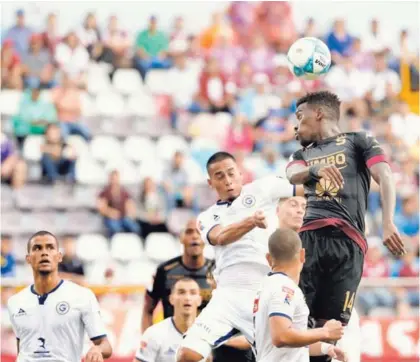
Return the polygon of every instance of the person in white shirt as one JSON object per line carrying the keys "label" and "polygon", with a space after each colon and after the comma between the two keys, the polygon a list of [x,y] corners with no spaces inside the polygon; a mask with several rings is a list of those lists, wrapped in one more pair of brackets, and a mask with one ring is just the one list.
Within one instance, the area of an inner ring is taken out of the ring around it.
{"label": "person in white shirt", "polygon": [[85,330],[94,344],[87,353],[85,358],[85,362],[101,362],[112,355],[112,348],[106,336],[105,327],[101,318],[99,305],[92,291],[67,280],[60,280],[58,272],[58,265],[62,260],[57,239],[53,234],[47,231],[38,231],[28,240],[26,261],[33,268],[34,284],[13,295],[8,301],[8,310],[14,332],[17,338],[18,362],[48,361],[67,362],[79,362],[82,358]]}
{"label": "person in white shirt", "polygon": [[337,341],[342,337],[344,329],[340,321],[328,320],[323,327],[309,330],[307,329],[309,313],[302,290],[298,286],[300,274],[305,260],[305,251],[302,247],[302,243],[298,234],[289,228],[276,230],[269,238],[267,259],[272,270],[265,278],[254,302],[254,314],[255,340],[254,347],[258,362],[276,362],[280,361],[309,362],[309,356],[327,355],[346,362],[346,355],[341,349],[331,344],[320,342],[329,341]]}
{"label": "person in white shirt", "polygon": [[196,318],[201,301],[200,290],[198,283],[193,278],[182,278],[175,283],[170,294],[170,301],[174,308],[174,316],[167,318],[160,322],[151,326],[146,330],[141,339],[140,347],[137,351],[133,362],[172,362],[182,340],[184,334],[193,323]]}
{"label": "person in white shirt", "polygon": [[[304,193],[302,188],[296,189],[284,179],[274,176],[265,178],[243,185],[242,176],[233,156],[226,152],[217,152],[207,161],[207,169],[209,176],[209,184],[217,193],[221,200],[198,216],[198,227],[203,239],[214,247],[216,266],[214,275],[217,286],[208,305],[204,309],[186,335],[177,355],[178,362],[199,361],[209,355],[211,350],[225,343],[231,338],[241,333],[252,343],[253,337],[252,310],[253,301],[262,279],[270,271],[265,256],[267,249],[267,242],[270,231],[276,229],[275,210],[278,199]],[[265,217],[270,214],[272,218]]]}

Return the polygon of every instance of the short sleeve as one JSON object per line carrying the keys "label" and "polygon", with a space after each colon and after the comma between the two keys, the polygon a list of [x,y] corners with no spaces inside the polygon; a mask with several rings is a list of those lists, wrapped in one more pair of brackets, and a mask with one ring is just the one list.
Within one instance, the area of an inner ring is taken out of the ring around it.
{"label": "short sleeve", "polygon": [[268,311],[269,317],[278,316],[286,317],[292,320],[296,306],[296,290],[293,286],[279,285],[278,289],[273,291],[269,304],[269,309]]}
{"label": "short sleeve", "polygon": [[147,294],[150,296],[155,303],[158,303],[160,299],[162,299],[164,295],[165,287],[165,275],[164,270],[162,267],[158,267],[156,273],[153,283],[152,290],[147,290]]}
{"label": "short sleeve", "polygon": [[85,297],[86,299],[85,304],[82,311],[82,320],[86,331],[89,337],[92,341],[106,336],[106,332],[104,324],[101,317],[99,304],[95,296],[91,290],[88,290]]}
{"label": "short sleeve", "polygon": [[384,152],[376,138],[369,136],[365,133],[356,133],[355,141],[357,149],[362,153],[362,157],[368,168],[369,168],[378,163],[383,162],[387,162]]}
{"label": "short sleeve", "polygon": [[263,192],[267,193],[269,198],[273,200],[277,200],[291,197],[296,195],[295,189],[295,185],[290,184],[288,180],[283,178],[279,176],[268,176],[258,181]]}
{"label": "short sleeve", "polygon": [[207,211],[200,214],[197,219],[197,227],[201,235],[202,239],[211,245],[213,245],[212,244],[208,237],[211,230],[218,225],[220,225],[220,216],[215,214],[214,215],[208,211]]}
{"label": "short sleeve", "polygon": [[7,305],[8,312],[11,326],[13,331],[15,335],[18,340],[20,339],[20,336],[18,332],[17,326],[16,326],[13,314],[14,314],[11,306],[9,301]]}
{"label": "short sleeve", "polygon": [[290,156],[289,162],[286,167],[286,169],[296,164],[300,164],[304,166],[307,166],[307,164],[303,156],[302,150],[299,150],[295,152]]}
{"label": "short sleeve", "polygon": [[153,362],[157,361],[159,346],[158,341],[156,337],[153,332],[154,332],[153,326],[147,329],[144,333],[141,338],[140,346],[136,352],[136,360],[143,362]]}

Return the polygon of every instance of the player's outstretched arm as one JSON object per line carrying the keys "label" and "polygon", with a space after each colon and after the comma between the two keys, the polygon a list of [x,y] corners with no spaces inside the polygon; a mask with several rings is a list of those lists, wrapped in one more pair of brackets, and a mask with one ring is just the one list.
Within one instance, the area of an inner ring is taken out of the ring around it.
{"label": "player's outstretched arm", "polygon": [[88,362],[100,362],[112,356],[112,349],[111,345],[108,340],[107,337],[103,337],[93,340],[94,346],[92,346],[89,350],[86,355],[85,361]]}
{"label": "player's outstretched arm", "polygon": [[283,315],[272,315],[269,320],[270,324],[270,332],[273,345],[277,347],[300,347],[307,346],[322,341],[335,341],[341,338],[343,334],[343,327],[339,321],[331,320],[329,321],[321,328],[306,330],[298,330],[293,328],[291,319]]}
{"label": "player's outstretched arm", "polygon": [[370,171],[373,178],[379,186],[382,204],[384,239],[384,243],[389,250],[395,255],[401,255],[405,253],[404,244],[398,231],[394,223],[394,212],[396,205],[396,193],[395,184],[392,171],[389,165],[384,162],[374,164],[370,167]]}

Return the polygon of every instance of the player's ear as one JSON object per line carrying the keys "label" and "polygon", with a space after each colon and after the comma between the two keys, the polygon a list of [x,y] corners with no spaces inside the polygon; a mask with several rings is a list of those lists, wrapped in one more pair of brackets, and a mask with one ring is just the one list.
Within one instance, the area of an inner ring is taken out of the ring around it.
{"label": "player's ear", "polygon": [[169,301],[172,306],[174,306],[174,301],[172,293],[171,293],[169,297]]}
{"label": "player's ear", "polygon": [[58,254],[58,262],[61,263],[63,259],[63,255],[61,251],[59,251]]}
{"label": "player's ear", "polygon": [[210,188],[213,188],[212,183],[210,177],[209,179],[208,177],[207,182]]}
{"label": "player's ear", "polygon": [[25,256],[25,259],[27,263],[27,264],[31,264],[30,256],[29,253]]}
{"label": "player's ear", "polygon": [[303,247],[300,251],[300,260],[303,265],[305,262],[305,250]]}
{"label": "player's ear", "polygon": [[266,255],[266,259],[271,269],[272,265],[272,259],[270,254],[268,252]]}

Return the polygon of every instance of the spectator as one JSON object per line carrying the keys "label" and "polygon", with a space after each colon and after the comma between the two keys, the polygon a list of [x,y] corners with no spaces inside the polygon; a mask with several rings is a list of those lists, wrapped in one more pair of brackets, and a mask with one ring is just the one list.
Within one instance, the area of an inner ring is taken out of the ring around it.
{"label": "spectator", "polygon": [[271,146],[268,146],[263,149],[262,156],[262,160],[261,167],[258,167],[255,171],[257,178],[267,177],[265,176],[273,175],[285,177],[284,171],[287,165],[287,163],[285,159],[280,158],[275,148]]}
{"label": "spectator", "polygon": [[166,222],[166,205],[164,196],[160,193],[154,180],[150,177],[146,177],[143,182],[140,193],[137,211],[137,217],[140,227],[143,240],[152,232],[168,232],[165,222]]}
{"label": "spectator", "polygon": [[76,252],[76,246],[75,242],[74,237],[70,235],[65,235],[62,240],[63,256],[62,262],[58,266],[61,278],[70,280],[76,283],[80,284],[84,284],[84,277],[85,273],[82,261],[77,257]]}
{"label": "spectator", "polygon": [[399,138],[403,140],[408,146],[412,146],[419,140],[420,136],[420,116],[410,111],[409,105],[405,102],[401,101],[398,105],[396,112],[390,116],[389,121],[391,124],[393,133]]}
{"label": "spectator", "polygon": [[341,57],[346,51],[350,50],[353,40],[351,36],[346,29],[345,21],[342,19],[337,19],[334,23],[333,29],[331,33],[330,32],[326,39],[326,44],[331,51],[332,59],[334,63],[338,63],[341,61]]}
{"label": "spectator", "polygon": [[242,175],[243,180],[244,184],[251,183],[254,179],[254,171],[252,171],[248,168],[246,167],[245,162],[245,156],[246,156],[245,152],[241,151],[238,151],[233,154],[236,160],[236,163]]}
{"label": "spectator", "polygon": [[51,58],[49,52],[43,48],[43,42],[41,34],[31,34],[29,52],[22,56],[22,70],[26,86],[33,87],[38,84],[40,84],[42,88],[49,88],[53,86],[55,80],[53,80],[55,71],[51,61]]}
{"label": "spectator", "polygon": [[134,67],[138,70],[144,80],[148,70],[153,69],[165,69],[170,67],[171,63],[168,57],[168,47],[169,43],[167,35],[162,31],[158,29],[157,17],[153,16],[150,19],[148,28],[140,32],[137,36],[135,43],[135,49],[136,53],[134,57]]}
{"label": "spectator", "polygon": [[1,136],[1,182],[6,183],[11,185],[13,189],[20,189],[25,183],[27,175],[27,166],[24,160],[20,159],[18,154],[15,149],[12,141],[8,139],[6,135],[2,133]]}
{"label": "spectator", "polygon": [[175,16],[173,27],[170,36],[170,45],[175,42],[180,42],[178,41],[187,42],[188,40],[188,35],[185,29],[184,21],[183,17],[179,16],[177,16],[176,18]]}
{"label": "spectator", "polygon": [[87,49],[90,55],[94,52],[95,46],[99,43],[101,39],[101,35],[97,25],[96,15],[92,13],[88,13],[85,18],[83,25],[77,33],[79,39],[81,44]]}
{"label": "spectator", "polygon": [[211,49],[214,45],[219,35],[223,33],[228,33],[232,32],[229,26],[225,23],[223,13],[217,12],[212,15],[212,20],[210,26],[203,31],[200,36],[200,44],[203,49],[207,50]]}
{"label": "spectator", "polygon": [[380,27],[379,20],[375,19],[372,19],[370,23],[370,28],[368,33],[364,34],[363,39],[363,48],[365,51],[372,52],[376,51],[379,49],[386,49],[387,47],[387,43],[380,31]]}
{"label": "spectator", "polygon": [[43,41],[43,46],[49,50],[51,56],[53,57],[55,53],[56,46],[60,43],[61,39],[57,24],[57,15],[53,13],[49,13],[46,20],[46,27],[45,31],[41,34]]}
{"label": "spectator", "polygon": [[26,26],[25,21],[25,14],[23,10],[18,10],[16,13],[16,24],[7,31],[3,39],[12,41],[14,48],[20,56],[24,55],[28,51],[29,41],[32,31],[29,27]]}
{"label": "spectator", "polygon": [[61,136],[60,127],[56,124],[51,124],[47,126],[45,136],[45,143],[41,146],[42,156],[41,162],[43,174],[49,183],[55,183],[59,180],[60,176],[65,178],[65,180],[71,183],[75,183],[75,169],[76,157],[75,150],[69,145],[64,142]]}
{"label": "spectator", "polygon": [[362,49],[362,43],[360,38],[354,37],[352,45],[350,50],[348,53],[351,55],[354,66],[358,69],[362,71],[367,71],[373,68],[374,59],[372,52],[368,52]]}
{"label": "spectator", "polygon": [[1,51],[1,83],[2,87],[12,89],[23,89],[23,84],[21,74],[21,64],[19,56],[13,47],[13,42],[10,40],[5,40],[2,46]]}
{"label": "spectator", "polygon": [[243,49],[233,44],[233,35],[230,33],[222,33],[218,35],[215,46],[210,50],[210,56],[214,57],[218,62],[220,66],[220,71],[224,74],[228,76],[233,75],[238,68],[240,62],[245,56]]}
{"label": "spectator", "polygon": [[56,108],[58,119],[60,123],[62,135],[65,139],[69,135],[81,135],[87,142],[92,138],[89,130],[85,125],[80,122],[82,114],[81,113],[82,104],[81,97],[81,90],[77,88],[75,81],[70,78],[66,73],[62,73],[61,84],[52,90],[51,97]]}
{"label": "spectator", "polygon": [[19,146],[22,146],[27,135],[39,135],[44,134],[47,126],[57,121],[57,115],[53,104],[41,97],[40,85],[36,85],[33,89],[26,92],[22,95],[18,110],[18,114],[13,117],[14,133],[17,139]]}
{"label": "spectator", "polygon": [[396,214],[395,219],[395,224],[400,232],[410,237],[415,236],[419,234],[419,215],[418,194],[414,193],[404,197],[402,206],[402,210]]}
{"label": "spectator", "polygon": [[247,57],[248,61],[252,68],[254,73],[262,73],[269,74],[272,69],[274,53],[267,45],[263,36],[258,34],[253,37],[252,41],[252,45],[248,52]]}
{"label": "spectator", "polygon": [[131,46],[131,41],[128,32],[122,29],[119,25],[117,16],[113,15],[109,19],[108,25],[104,33],[103,41],[104,47],[102,54],[96,59],[99,61],[103,61],[110,64],[115,68],[119,68],[129,66],[127,54],[129,49]]}
{"label": "spectator", "polygon": [[128,191],[120,184],[120,176],[118,171],[115,170],[110,173],[108,185],[100,192],[97,202],[97,209],[104,219],[104,224],[110,237],[119,232],[130,232],[139,234],[140,230],[139,225],[135,222],[136,212],[136,208],[135,203]]}
{"label": "spectator", "polygon": [[[379,287],[374,287],[376,288],[363,289],[359,291],[358,296],[361,308],[365,314],[368,314],[373,308],[378,306],[390,308],[394,306],[395,301],[393,296],[387,288]],[[388,260],[385,258],[379,245],[371,245],[368,250],[364,264],[363,277],[378,278],[384,278],[390,276],[390,268]]]}
{"label": "spectator", "polygon": [[196,209],[193,190],[185,163],[185,157],[183,153],[178,150],[174,155],[173,159],[164,173],[163,182],[163,187],[165,191],[167,199],[167,205],[170,211],[171,210],[176,207],[185,207],[190,208],[192,207]]}
{"label": "spectator", "polygon": [[[252,86],[252,78],[253,72],[251,67],[247,61],[246,60],[242,60],[239,64],[237,69],[233,76],[229,80],[234,83],[237,89],[237,92],[239,96],[245,94],[247,90],[249,90]],[[289,69],[288,72],[290,73]]]}
{"label": "spectator", "polygon": [[89,56],[88,52],[81,43],[75,32],[70,32],[66,37],[61,43],[57,45],[55,55],[55,59],[61,71],[62,71],[70,75],[72,79],[76,80],[78,84],[83,84],[84,80],[84,76],[89,64]]}
{"label": "spectator", "polygon": [[12,246],[12,241],[10,236],[6,235],[2,235],[1,240],[1,278],[10,277],[12,278],[15,277],[16,271],[16,260],[12,252],[13,247]]}
{"label": "spectator", "polygon": [[226,146],[225,147],[228,152],[233,153],[238,151],[242,151],[246,154],[250,154],[253,149],[253,129],[248,123],[245,115],[238,112],[234,117],[231,124],[228,129],[225,142]]}
{"label": "spectator", "polygon": [[230,3],[228,11],[233,30],[235,34],[239,44],[243,46],[248,46],[249,40],[257,30],[256,17],[256,10],[258,7],[258,2],[242,1],[236,1]]}
{"label": "spectator", "polygon": [[308,18],[307,20],[302,34],[301,37],[314,37],[318,38],[319,36],[319,35],[314,18]]}

